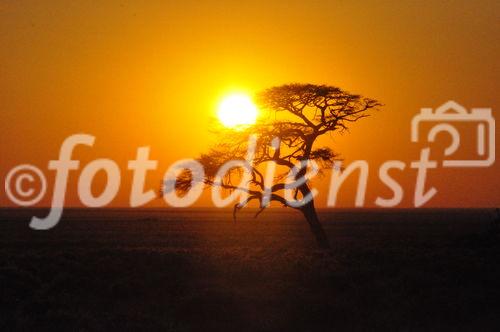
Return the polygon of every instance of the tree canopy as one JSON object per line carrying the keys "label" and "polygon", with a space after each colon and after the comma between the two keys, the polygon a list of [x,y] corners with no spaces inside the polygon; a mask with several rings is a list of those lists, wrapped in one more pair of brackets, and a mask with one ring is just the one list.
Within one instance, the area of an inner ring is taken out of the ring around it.
{"label": "tree canopy", "polygon": [[[235,130],[222,130],[217,133],[219,143],[198,158],[205,171],[204,183],[209,186],[217,186],[232,191],[236,190],[247,194],[246,199],[234,205],[234,214],[253,200],[259,202],[260,212],[268,206],[264,199],[266,191],[268,200],[278,202],[284,206],[290,206],[303,212],[315,232],[314,227],[321,227],[318,222],[313,201],[303,206],[292,206],[282,193],[286,188],[286,175],[298,164],[304,161],[313,160],[323,169],[330,168],[339,155],[329,146],[315,146],[318,137],[336,131],[342,132],[348,129],[351,123],[368,116],[370,111],[381,105],[378,101],[347,92],[337,87],[311,84],[288,84],[267,89],[259,93],[255,99],[261,113],[259,120],[256,124]],[[248,184],[239,184],[243,171],[241,167],[230,168],[219,181],[215,180],[218,171],[225,163],[237,159],[246,159],[249,146],[249,138],[252,134],[255,139],[255,151],[247,169],[250,175]],[[274,176],[272,187],[266,187],[264,172],[265,163],[274,162],[282,170]],[[191,189],[193,177],[188,170],[178,177],[175,188],[182,193]],[[304,197],[311,192],[308,181],[295,188],[294,198]],[[306,167],[302,167],[296,175],[297,179],[306,174]]]}

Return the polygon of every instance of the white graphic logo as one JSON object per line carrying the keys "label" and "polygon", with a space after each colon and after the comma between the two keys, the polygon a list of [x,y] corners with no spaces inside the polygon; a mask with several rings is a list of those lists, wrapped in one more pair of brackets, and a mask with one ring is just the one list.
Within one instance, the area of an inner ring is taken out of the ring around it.
{"label": "white graphic logo", "polygon": [[[475,108],[468,112],[464,107],[453,101],[449,101],[436,109],[422,108],[420,113],[413,117],[411,124],[411,142],[418,142],[421,123],[426,122],[434,125],[427,134],[426,142],[435,142],[438,134],[444,132],[449,134],[452,142],[444,151],[446,159],[442,161],[442,167],[489,167],[495,162],[495,122],[490,108]],[[64,209],[69,176],[78,177],[78,197],[83,205],[89,207],[103,207],[112,202],[120,190],[121,174],[119,165],[111,159],[96,159],[82,166],[80,160],[73,158],[73,152],[77,146],[93,147],[95,136],[87,134],[75,134],[66,138],[61,145],[58,159],[49,161],[47,169],[56,171],[53,185],[51,209],[45,218],[32,216],[30,227],[39,230],[51,229],[60,221]],[[256,137],[252,135],[249,139],[245,159],[230,160],[219,166],[214,179],[206,178],[204,165],[195,159],[184,159],[173,163],[166,172],[162,183],[161,194],[167,204],[173,207],[186,207],[195,203],[202,193],[205,184],[212,182],[212,200],[216,207],[225,207],[237,200],[236,208],[249,201],[249,194],[258,196],[250,186],[253,180],[251,175],[256,146]],[[414,208],[423,206],[437,194],[437,189],[426,184],[429,171],[439,168],[438,161],[430,159],[431,147],[421,148],[419,159],[411,162],[409,166],[401,160],[388,160],[379,167],[378,175],[381,182],[387,186],[393,193],[390,197],[377,196],[373,204],[382,207],[394,207],[401,203],[404,195],[404,187],[389,175],[389,170],[416,169],[416,174],[413,199]],[[313,187],[309,188],[311,192],[298,200],[293,191],[319,174],[319,167],[314,159],[302,160],[291,168],[285,182],[276,186],[275,163],[268,166],[263,178],[261,207],[269,204],[272,195],[276,195],[272,189],[283,190],[282,202],[287,206],[298,208],[308,204],[319,192]],[[38,203],[47,191],[47,180],[41,169],[29,164],[17,165],[9,171],[5,179],[5,191],[10,201],[19,206],[31,206]],[[357,160],[344,167],[341,161],[335,161],[331,167],[331,176],[328,192],[327,207],[335,207],[340,187],[351,174],[359,174],[355,202],[355,207],[364,207],[369,173],[369,163],[365,160]],[[149,146],[137,148],[136,159],[128,161],[128,169],[133,171],[129,202],[131,207],[143,206],[157,197],[153,190],[145,188],[147,172],[157,169],[158,161],[149,159]],[[462,159],[452,156],[460,147],[461,136],[458,129],[453,125],[460,122],[475,125],[477,158]],[[243,169],[241,181],[236,185],[227,185],[233,192],[224,199],[221,190],[224,185],[223,180],[228,171],[236,168]],[[106,171],[107,181],[102,193],[96,197],[91,189],[95,176],[100,171]],[[192,176],[187,185],[188,191],[179,197],[175,186],[181,174],[187,170]],[[278,149],[281,143],[279,138],[273,138],[271,145],[272,149]],[[297,178],[302,170],[307,171]]]}
{"label": "white graphic logo", "polygon": [[473,122],[477,123],[477,153],[483,159],[471,160],[461,160],[447,159],[442,162],[443,167],[487,167],[492,165],[495,161],[495,122],[490,108],[474,108],[469,112],[462,105],[450,100],[439,107],[434,111],[430,108],[422,108],[420,113],[413,117],[411,125],[411,138],[412,142],[419,142],[419,136],[418,127],[421,122],[439,122],[428,132],[427,139],[428,142],[434,142],[437,134],[443,131],[448,132],[452,138],[452,143],[444,151],[445,156],[451,156],[456,152],[460,145],[460,135],[457,129],[450,123],[457,122]]}

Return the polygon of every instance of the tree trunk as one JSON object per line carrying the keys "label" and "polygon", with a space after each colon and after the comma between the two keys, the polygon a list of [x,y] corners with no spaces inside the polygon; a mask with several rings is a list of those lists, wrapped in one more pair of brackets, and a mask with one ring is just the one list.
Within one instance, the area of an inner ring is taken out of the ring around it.
{"label": "tree trunk", "polygon": [[320,249],[331,249],[327,236],[319,220],[314,206],[314,202],[312,201],[303,207],[302,207],[301,211],[309,225],[312,232]]}

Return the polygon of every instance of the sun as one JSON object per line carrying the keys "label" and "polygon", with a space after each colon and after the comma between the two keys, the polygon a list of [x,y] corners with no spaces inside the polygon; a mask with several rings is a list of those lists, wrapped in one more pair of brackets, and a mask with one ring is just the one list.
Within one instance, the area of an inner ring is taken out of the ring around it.
{"label": "sun", "polygon": [[234,128],[247,125],[251,125],[255,123],[258,115],[257,107],[249,96],[243,93],[238,93],[229,95],[223,98],[218,107],[217,115],[219,120],[225,127]]}

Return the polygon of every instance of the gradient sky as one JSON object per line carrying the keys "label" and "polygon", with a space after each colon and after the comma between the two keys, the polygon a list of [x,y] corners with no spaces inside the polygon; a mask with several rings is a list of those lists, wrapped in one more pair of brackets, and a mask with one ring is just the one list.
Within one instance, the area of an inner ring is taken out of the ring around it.
{"label": "gradient sky", "polygon": [[[87,133],[97,137],[93,148],[79,147],[73,155],[84,163],[97,158],[111,158],[120,165],[124,181],[113,206],[127,206],[131,172],[126,170],[127,160],[134,159],[138,146],[151,146],[151,158],[160,160],[158,171],[148,174],[148,188],[157,189],[164,171],[177,159],[195,157],[208,148],[214,139],[209,129],[213,123],[217,101],[228,91],[241,90],[253,93],[271,86],[294,82],[329,84],[379,100],[385,105],[380,112],[353,125],[350,133],[332,136],[329,142],[348,162],[363,158],[371,162],[367,205],[372,205],[376,196],[390,193],[377,179],[378,166],[386,160],[397,159],[406,163],[418,159],[420,146],[410,143],[410,120],[423,107],[436,107],[451,99],[469,107],[491,107],[495,116],[499,109],[500,3],[495,1],[294,1],[277,1],[137,1],[0,1],[0,125],[1,179],[16,164],[31,163],[45,170],[51,188],[53,171],[47,171],[47,161],[57,158],[60,144],[70,134]],[[484,169],[449,169],[430,171],[428,183],[439,190],[428,206],[467,207],[500,206],[499,165]],[[394,176],[405,188],[404,206],[411,206],[416,172],[408,168],[402,172],[395,171]],[[79,172],[71,173],[68,205],[77,205],[76,184]],[[339,199],[342,206],[353,206],[353,181]],[[329,175],[316,182],[320,189],[319,206],[325,199]],[[10,205],[3,189],[0,193],[0,206]],[[157,200],[150,206],[164,206],[163,201]],[[40,204],[45,205],[51,200],[48,194]],[[198,205],[209,205],[205,197]]]}

